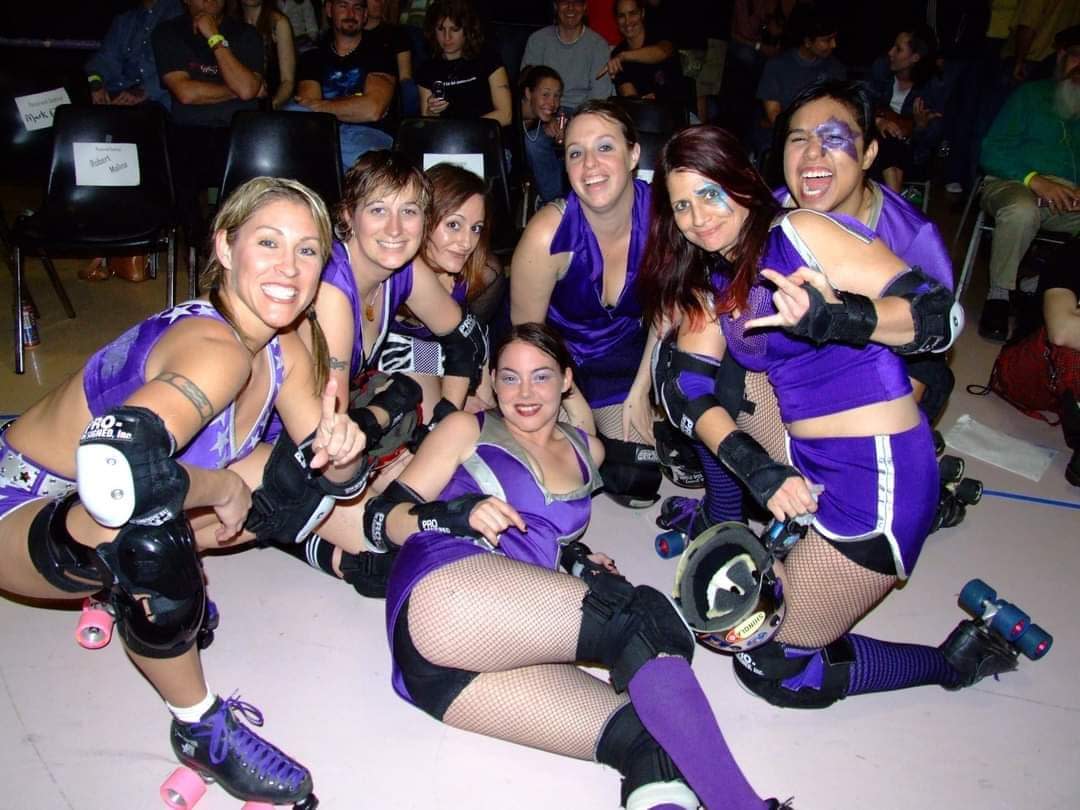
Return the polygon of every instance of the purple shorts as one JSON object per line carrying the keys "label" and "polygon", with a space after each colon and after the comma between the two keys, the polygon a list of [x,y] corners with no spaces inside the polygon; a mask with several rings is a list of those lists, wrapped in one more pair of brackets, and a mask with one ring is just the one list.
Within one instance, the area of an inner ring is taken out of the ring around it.
{"label": "purple shorts", "polygon": [[59,499],[75,489],[77,482],[59,475],[10,447],[4,439],[3,432],[0,430],[0,519],[29,502],[43,498]]}

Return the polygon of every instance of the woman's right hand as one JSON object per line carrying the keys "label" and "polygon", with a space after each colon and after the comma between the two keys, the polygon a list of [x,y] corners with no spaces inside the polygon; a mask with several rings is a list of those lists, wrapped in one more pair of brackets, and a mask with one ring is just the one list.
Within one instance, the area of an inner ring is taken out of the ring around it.
{"label": "woman's right hand", "polygon": [[512,525],[523,532],[527,531],[526,524],[516,509],[501,499],[493,496],[489,496],[475,505],[469,515],[468,521],[471,528],[478,532],[493,546],[497,546],[500,541],[500,535]]}
{"label": "woman's right hand", "polygon": [[252,505],[252,492],[241,476],[232,470],[225,469],[217,471],[221,479],[216,489],[221,493],[221,499],[213,506],[213,510],[219,521],[214,536],[218,545],[224,545],[236,538],[243,529],[244,522]]}
{"label": "woman's right hand", "polygon": [[437,117],[447,110],[449,103],[445,98],[438,98],[432,95],[428,97],[424,115],[427,117]]}
{"label": "woman's right hand", "polygon": [[784,521],[788,519],[795,518],[817,511],[817,500],[809,483],[801,476],[791,476],[783,481],[779,489],[768,499],[766,506],[770,512],[777,520]]}

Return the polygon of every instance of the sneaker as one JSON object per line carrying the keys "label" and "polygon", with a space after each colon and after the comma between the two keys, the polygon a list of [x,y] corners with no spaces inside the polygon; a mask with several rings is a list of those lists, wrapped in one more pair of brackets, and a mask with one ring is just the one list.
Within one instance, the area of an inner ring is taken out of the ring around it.
{"label": "sneaker", "polygon": [[985,301],[978,325],[978,334],[984,338],[996,342],[1005,342],[1008,336],[1010,305],[1007,300],[994,299]]}
{"label": "sneaker", "polygon": [[225,701],[219,697],[199,722],[189,724],[174,718],[169,739],[180,763],[206,779],[218,782],[229,794],[242,801],[281,804],[303,803],[313,807],[312,781],[309,771],[287,755],[251,731],[240,719],[256,726],[263,726],[263,715],[256,707],[244,702],[235,694]]}
{"label": "sneaker", "polygon": [[945,189],[947,193],[954,194],[962,194],[964,189],[960,183],[956,182],[950,182],[945,185]]}
{"label": "sneaker", "polygon": [[963,679],[959,684],[946,688],[952,691],[969,686],[988,676],[994,676],[1017,669],[1018,651],[1002,639],[991,633],[981,621],[963,620],[950,634],[944,643],[939,647],[949,664],[960,673]]}

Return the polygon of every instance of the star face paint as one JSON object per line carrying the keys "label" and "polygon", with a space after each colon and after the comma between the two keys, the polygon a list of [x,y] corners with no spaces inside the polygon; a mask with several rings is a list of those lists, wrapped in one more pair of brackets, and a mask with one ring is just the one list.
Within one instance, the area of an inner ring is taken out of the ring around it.
{"label": "star face paint", "polygon": [[831,117],[814,129],[813,133],[818,139],[822,152],[841,151],[848,155],[854,161],[858,161],[857,147],[856,142],[859,136],[847,123],[834,117]]}
{"label": "star face paint", "polygon": [[721,186],[713,182],[705,182],[693,192],[694,196],[705,201],[706,203],[717,207],[728,213],[732,212],[731,202],[730,198]]}

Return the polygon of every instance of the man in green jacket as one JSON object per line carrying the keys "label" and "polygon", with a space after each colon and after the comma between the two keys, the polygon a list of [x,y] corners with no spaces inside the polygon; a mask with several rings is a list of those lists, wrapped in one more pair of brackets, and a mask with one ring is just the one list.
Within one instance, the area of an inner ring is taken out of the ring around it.
{"label": "man in green jacket", "polygon": [[1016,288],[1018,266],[1039,229],[1052,230],[1075,236],[1080,233],[1080,47],[1080,24],[1060,32],[1056,38],[1057,56],[1055,78],[1024,83],[1011,94],[982,143],[981,164],[988,176],[982,195],[982,208],[996,220],[990,263],[990,290],[979,321],[979,333],[988,339],[1004,341],[1008,335],[1009,293]]}

